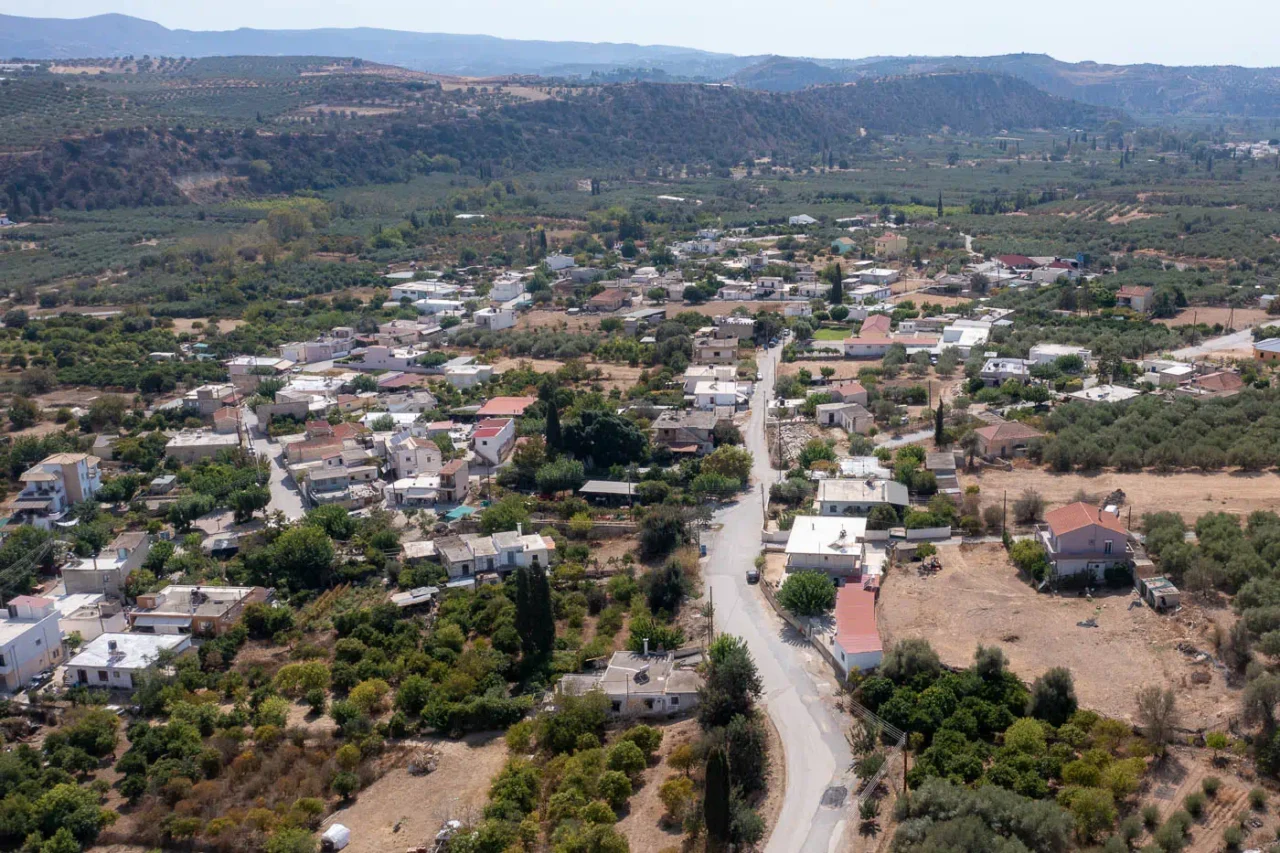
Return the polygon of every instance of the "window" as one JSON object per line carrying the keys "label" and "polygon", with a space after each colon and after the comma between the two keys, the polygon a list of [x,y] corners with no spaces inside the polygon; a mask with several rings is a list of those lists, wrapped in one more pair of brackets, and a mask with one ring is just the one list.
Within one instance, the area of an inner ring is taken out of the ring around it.
{"label": "window", "polygon": [[613,713],[619,713],[621,710],[621,701],[611,701],[611,709]]}
{"label": "window", "polygon": [[43,642],[41,638],[37,638],[35,641],[35,645],[38,647],[42,646],[42,642]]}
{"label": "window", "polygon": [[679,696],[671,696],[670,699],[670,703],[673,707],[679,705]]}
{"label": "window", "polygon": [[100,682],[108,682],[108,675],[107,671],[100,670],[98,673],[98,677]]}
{"label": "window", "polygon": [[1104,546],[1104,553],[1109,555],[1113,553],[1113,540],[1106,540]]}
{"label": "window", "polygon": [[7,665],[3,654],[0,654],[0,666],[4,666]]}
{"label": "window", "polygon": [[118,671],[112,673],[112,677],[116,679],[120,679],[120,674]]}

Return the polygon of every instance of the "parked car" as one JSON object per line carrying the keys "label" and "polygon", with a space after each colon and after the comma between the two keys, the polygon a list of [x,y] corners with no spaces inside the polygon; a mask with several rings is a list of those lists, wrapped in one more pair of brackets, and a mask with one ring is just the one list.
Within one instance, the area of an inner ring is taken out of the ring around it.
{"label": "parked car", "polygon": [[755,584],[759,582],[760,578],[759,570],[754,568],[746,570],[746,579],[748,584]]}

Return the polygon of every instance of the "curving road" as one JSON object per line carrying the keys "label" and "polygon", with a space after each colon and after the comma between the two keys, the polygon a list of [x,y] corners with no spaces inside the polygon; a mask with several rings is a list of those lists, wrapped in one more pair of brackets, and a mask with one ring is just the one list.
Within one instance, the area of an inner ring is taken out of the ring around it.
{"label": "curving road", "polygon": [[714,604],[716,629],[743,637],[751,650],[764,686],[764,706],[780,735],[785,751],[786,788],[779,818],[764,853],[832,853],[842,841],[845,824],[845,810],[852,801],[845,792],[852,789],[851,757],[843,725],[833,708],[834,682],[811,674],[809,669],[826,667],[817,653],[775,616],[761,594],[746,585],[745,575],[759,553],[763,514],[761,488],[778,479],[769,462],[764,425],[768,389],[772,389],[779,346],[757,361],[764,380],[756,384],[745,441],[754,456],[753,490],[737,503],[715,514],[721,527],[709,544],[709,557],[703,570]]}

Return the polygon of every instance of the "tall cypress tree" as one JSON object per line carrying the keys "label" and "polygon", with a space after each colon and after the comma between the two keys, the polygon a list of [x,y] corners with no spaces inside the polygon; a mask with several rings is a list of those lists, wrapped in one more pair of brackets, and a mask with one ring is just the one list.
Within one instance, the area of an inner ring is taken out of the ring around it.
{"label": "tall cypress tree", "polygon": [[709,838],[716,849],[721,849],[728,844],[730,837],[731,814],[730,805],[730,786],[728,762],[723,749],[715,749],[708,758],[705,775],[704,820]]}
{"label": "tall cypress tree", "polygon": [[843,301],[843,278],[841,265],[837,262],[835,265],[834,275],[832,277],[831,288],[829,298],[832,305],[840,305]]}
{"label": "tall cypress tree", "polygon": [[941,190],[938,195],[937,210],[937,216],[939,219],[943,218],[944,214],[942,195]]}
{"label": "tall cypress tree", "polygon": [[940,399],[935,415],[935,444],[940,447],[944,446],[945,428],[943,403]]}
{"label": "tall cypress tree", "polygon": [[549,378],[542,382],[539,388],[539,397],[546,406],[545,427],[545,440],[549,450],[554,452],[559,450],[562,442],[562,436],[556,401],[556,387],[554,381]]}
{"label": "tall cypress tree", "polygon": [[539,564],[529,568],[530,611],[533,617],[533,622],[531,626],[532,644],[537,654],[542,657],[548,657],[554,649],[555,633],[555,626],[552,597],[548,579],[545,571]]}
{"label": "tall cypress tree", "polygon": [[530,573],[531,569],[521,566],[516,571],[516,603],[515,626],[520,638],[523,652],[526,656],[537,653],[535,627],[536,617]]}

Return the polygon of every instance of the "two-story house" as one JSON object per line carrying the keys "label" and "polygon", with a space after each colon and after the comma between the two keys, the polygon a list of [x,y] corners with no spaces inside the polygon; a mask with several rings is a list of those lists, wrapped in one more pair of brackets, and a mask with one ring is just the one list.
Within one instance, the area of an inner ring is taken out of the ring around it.
{"label": "two-story house", "polygon": [[101,481],[98,458],[80,453],[60,453],[49,456],[19,476],[24,487],[13,504],[13,524],[27,523],[48,530],[53,522],[61,519],[72,505],[90,498],[98,491]]}
{"label": "two-story house", "polygon": [[508,449],[515,443],[515,421],[509,418],[488,418],[479,422],[472,436],[473,448],[477,456],[487,464],[493,466],[500,465]]}
{"label": "two-story house", "polygon": [[63,662],[61,630],[59,626],[59,615],[54,599],[23,595],[12,599],[7,603],[5,612],[0,612],[0,683],[6,692],[18,692],[36,675]]}
{"label": "two-story house", "polygon": [[1099,580],[1107,568],[1126,565],[1131,561],[1128,546],[1128,531],[1116,513],[1082,502],[1076,502],[1045,514],[1045,523],[1039,527],[1038,536],[1046,550],[1055,575],[1061,578],[1086,573]]}
{"label": "two-story house", "polygon": [[123,598],[126,580],[131,572],[141,567],[151,547],[151,537],[145,532],[124,532],[114,539],[101,554],[66,565],[61,572],[67,594],[82,593],[100,593],[116,598]]}

